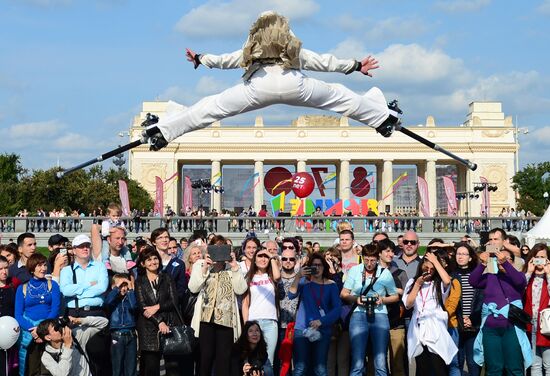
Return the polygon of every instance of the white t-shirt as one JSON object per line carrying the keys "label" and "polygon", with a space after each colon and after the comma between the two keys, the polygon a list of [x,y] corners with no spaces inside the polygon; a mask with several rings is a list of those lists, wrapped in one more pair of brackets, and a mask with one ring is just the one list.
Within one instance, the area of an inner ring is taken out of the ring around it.
{"label": "white t-shirt", "polygon": [[268,274],[264,273],[265,274],[255,274],[249,286],[250,294],[249,321],[263,319],[268,319],[277,320],[277,311],[275,303],[275,290],[274,286],[270,280]]}

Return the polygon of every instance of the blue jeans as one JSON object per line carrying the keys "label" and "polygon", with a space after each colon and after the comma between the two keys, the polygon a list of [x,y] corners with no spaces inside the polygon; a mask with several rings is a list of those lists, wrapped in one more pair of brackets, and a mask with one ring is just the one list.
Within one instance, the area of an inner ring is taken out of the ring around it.
{"label": "blue jeans", "polygon": [[277,321],[268,319],[261,319],[257,320],[264,336],[267,346],[267,351],[270,364],[274,364],[274,359],[275,349],[277,345],[278,335],[278,325]]}
{"label": "blue jeans", "polygon": [[[461,376],[462,374],[459,366],[459,362],[458,353],[453,357],[450,364],[449,365],[449,371],[448,375],[451,376]],[[448,328],[448,331],[454,343],[458,346],[459,342],[459,335],[458,328]]]}
{"label": "blue jeans", "polygon": [[112,343],[111,346],[112,371],[114,376],[137,376],[137,339],[134,331],[115,331],[117,330],[111,332]]}
{"label": "blue jeans", "polygon": [[294,369],[293,376],[303,376],[308,375],[323,376],[327,376],[327,361],[331,335],[330,332],[322,333],[321,339],[312,343],[305,337],[303,335],[301,330],[297,329],[295,331],[293,355],[294,357]]}
{"label": "blue jeans", "polygon": [[474,361],[473,356],[473,347],[477,332],[463,332],[460,339],[458,349],[458,364],[463,376],[464,374],[464,362],[466,361],[469,376],[480,376],[481,367]]}
{"label": "blue jeans", "polygon": [[351,348],[351,363],[350,376],[361,376],[363,373],[367,346],[369,338],[371,339],[375,373],[376,376],[387,376],[387,359],[386,359],[389,341],[389,322],[387,314],[379,313],[375,313],[373,321],[369,321],[365,312],[354,312],[351,317],[349,328]]}

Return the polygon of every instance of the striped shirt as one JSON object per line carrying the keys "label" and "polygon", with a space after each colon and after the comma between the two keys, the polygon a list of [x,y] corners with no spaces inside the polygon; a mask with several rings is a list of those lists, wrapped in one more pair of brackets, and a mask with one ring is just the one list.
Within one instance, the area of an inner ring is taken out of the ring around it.
{"label": "striped shirt", "polygon": [[462,312],[463,316],[470,316],[472,312],[472,306],[474,295],[475,289],[470,285],[469,280],[470,271],[462,271],[458,271],[462,288]]}

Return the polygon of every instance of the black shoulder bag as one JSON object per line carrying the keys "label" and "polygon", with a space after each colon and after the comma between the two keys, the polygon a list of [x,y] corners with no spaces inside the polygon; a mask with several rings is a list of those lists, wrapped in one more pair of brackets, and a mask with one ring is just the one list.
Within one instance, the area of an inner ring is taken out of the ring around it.
{"label": "black shoulder bag", "polygon": [[509,306],[508,321],[515,326],[525,331],[527,326],[527,324],[531,322],[531,316],[522,309],[512,304],[511,303],[508,298],[505,294],[501,284],[500,280],[497,275],[497,280],[504,297]]}

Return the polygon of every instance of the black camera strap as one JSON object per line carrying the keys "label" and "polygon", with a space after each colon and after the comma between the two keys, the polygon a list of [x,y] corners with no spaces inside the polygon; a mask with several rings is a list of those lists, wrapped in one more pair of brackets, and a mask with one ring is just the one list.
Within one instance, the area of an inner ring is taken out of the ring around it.
{"label": "black camera strap", "polygon": [[[378,266],[377,265],[373,272],[373,276],[368,286],[367,286],[366,290],[364,290],[366,281],[366,269],[363,271],[362,276],[362,284],[360,296],[366,295],[373,287],[379,277],[380,276],[376,276],[377,270],[378,270]],[[385,268],[381,268],[380,274],[381,276]]]}

